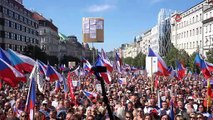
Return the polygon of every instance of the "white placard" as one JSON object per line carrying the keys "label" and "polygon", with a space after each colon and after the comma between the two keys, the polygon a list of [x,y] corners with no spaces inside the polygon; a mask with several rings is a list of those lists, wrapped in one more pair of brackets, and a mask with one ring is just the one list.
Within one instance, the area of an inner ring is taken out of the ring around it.
{"label": "white placard", "polygon": [[148,77],[151,77],[152,75],[153,74],[157,72],[158,72],[158,58],[156,57],[146,57],[146,68]]}
{"label": "white placard", "polygon": [[96,84],[96,90],[101,93],[102,93],[102,91],[101,84]]}
{"label": "white placard", "polygon": [[72,81],[74,87],[77,87],[78,85],[78,81]]}

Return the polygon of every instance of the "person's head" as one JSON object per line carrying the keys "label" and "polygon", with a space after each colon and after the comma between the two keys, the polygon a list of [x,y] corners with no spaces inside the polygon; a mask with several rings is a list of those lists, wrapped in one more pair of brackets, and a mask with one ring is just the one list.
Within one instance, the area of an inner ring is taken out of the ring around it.
{"label": "person's head", "polygon": [[22,99],[21,101],[21,99],[17,99],[15,104],[16,108],[20,108],[21,106]]}
{"label": "person's head", "polygon": [[74,113],[68,112],[66,116],[66,120],[71,120],[72,118],[73,114]]}
{"label": "person's head", "polygon": [[198,107],[198,111],[201,113],[203,113],[205,109],[204,108],[203,104],[200,104]]}
{"label": "person's head", "polygon": [[145,114],[143,120],[152,120],[152,118],[150,114]]}
{"label": "person's head", "polygon": [[153,98],[152,97],[149,101],[149,105],[151,106],[155,106],[155,99]]}
{"label": "person's head", "polygon": [[133,120],[133,116],[131,112],[126,112],[125,115],[126,120]]}
{"label": "person's head", "polygon": [[196,119],[196,114],[194,113],[192,113],[189,115],[190,119],[191,120],[196,120],[197,118]]}
{"label": "person's head", "polygon": [[162,102],[162,107],[163,109],[167,109],[168,107],[167,102],[163,101],[165,102]]}
{"label": "person's head", "polygon": [[205,118],[202,113],[198,113],[196,118],[198,119],[196,120],[204,120]]}
{"label": "person's head", "polygon": [[183,116],[181,115],[176,115],[175,118],[175,120],[184,120]]}
{"label": "person's head", "polygon": [[27,120],[28,117],[26,112],[22,112],[20,116],[20,120]]}
{"label": "person's head", "polygon": [[92,115],[88,115],[90,116],[87,116],[86,120],[94,120],[94,117]]}
{"label": "person's head", "polygon": [[127,106],[128,110],[132,110],[133,108],[133,104],[130,100],[130,102],[128,102]]}
{"label": "person's head", "polygon": [[138,113],[137,111],[137,116],[138,116],[142,117],[143,115],[144,114],[142,109],[140,108],[137,109]]}
{"label": "person's head", "polygon": [[161,120],[170,120],[170,117],[167,115],[162,115],[161,118]]}
{"label": "person's head", "polygon": [[184,107],[183,102],[179,100],[178,103],[178,108],[181,109]]}
{"label": "person's head", "polygon": [[51,110],[50,113],[50,118],[54,118],[55,119],[57,115],[57,112],[55,110]]}

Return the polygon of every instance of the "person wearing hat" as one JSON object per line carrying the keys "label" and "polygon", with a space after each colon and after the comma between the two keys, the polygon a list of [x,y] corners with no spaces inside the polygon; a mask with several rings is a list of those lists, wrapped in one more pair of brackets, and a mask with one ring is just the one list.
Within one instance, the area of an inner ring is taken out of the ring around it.
{"label": "person wearing hat", "polygon": [[48,103],[45,99],[43,102],[42,100],[41,106],[39,112],[40,112],[45,115],[46,118],[49,118],[49,114],[47,106]]}

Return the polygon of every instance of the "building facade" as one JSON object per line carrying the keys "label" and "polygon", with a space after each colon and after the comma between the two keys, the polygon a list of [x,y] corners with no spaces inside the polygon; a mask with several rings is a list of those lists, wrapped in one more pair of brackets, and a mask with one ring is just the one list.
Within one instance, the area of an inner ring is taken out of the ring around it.
{"label": "building facade", "polygon": [[194,52],[198,51],[202,51],[203,44],[202,46],[203,40],[203,23],[202,25],[203,17],[203,7],[206,3],[206,1],[201,1],[203,2],[199,3],[196,5],[183,12],[179,13],[177,12],[172,15],[171,22],[171,41],[174,46],[178,49],[184,49],[188,54],[192,54]]}
{"label": "building facade", "polygon": [[25,48],[28,44],[35,46],[35,45],[39,46],[40,43],[37,30],[38,26],[38,21],[33,18],[33,13],[25,8],[22,4],[22,0],[0,0],[0,42],[1,48],[6,49],[10,48],[21,53],[23,53]]}
{"label": "building facade", "polygon": [[207,52],[211,49],[213,49],[213,4],[206,4],[205,6],[204,4],[203,11],[203,31],[204,29],[203,34],[203,53],[206,57],[206,52]]}
{"label": "building facade", "polygon": [[37,20],[38,22],[39,20],[39,25],[38,29],[40,41],[41,41],[40,43],[40,47],[43,51],[49,55],[54,56],[58,56],[59,49],[58,47],[59,43],[58,28],[53,24],[52,20],[48,20],[45,18],[40,14],[36,12],[33,12],[33,18]]}

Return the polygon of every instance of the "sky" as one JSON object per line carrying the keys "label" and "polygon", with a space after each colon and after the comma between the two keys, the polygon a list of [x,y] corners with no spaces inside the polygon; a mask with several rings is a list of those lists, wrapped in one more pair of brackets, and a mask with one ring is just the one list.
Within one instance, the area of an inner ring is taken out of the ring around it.
{"label": "sky", "polygon": [[108,52],[120,47],[123,43],[131,43],[134,41],[134,37],[153,27],[157,24],[157,20],[158,14],[161,8],[163,8],[180,11],[180,12],[184,11],[204,0],[23,0],[23,5],[24,3],[25,8],[36,11],[44,16],[45,18],[53,20],[54,25],[58,27],[58,31],[66,35],[67,36],[71,35],[75,35],[80,43],[82,43],[82,17],[104,17],[104,43],[100,43],[88,44],[100,50],[102,48]]}

